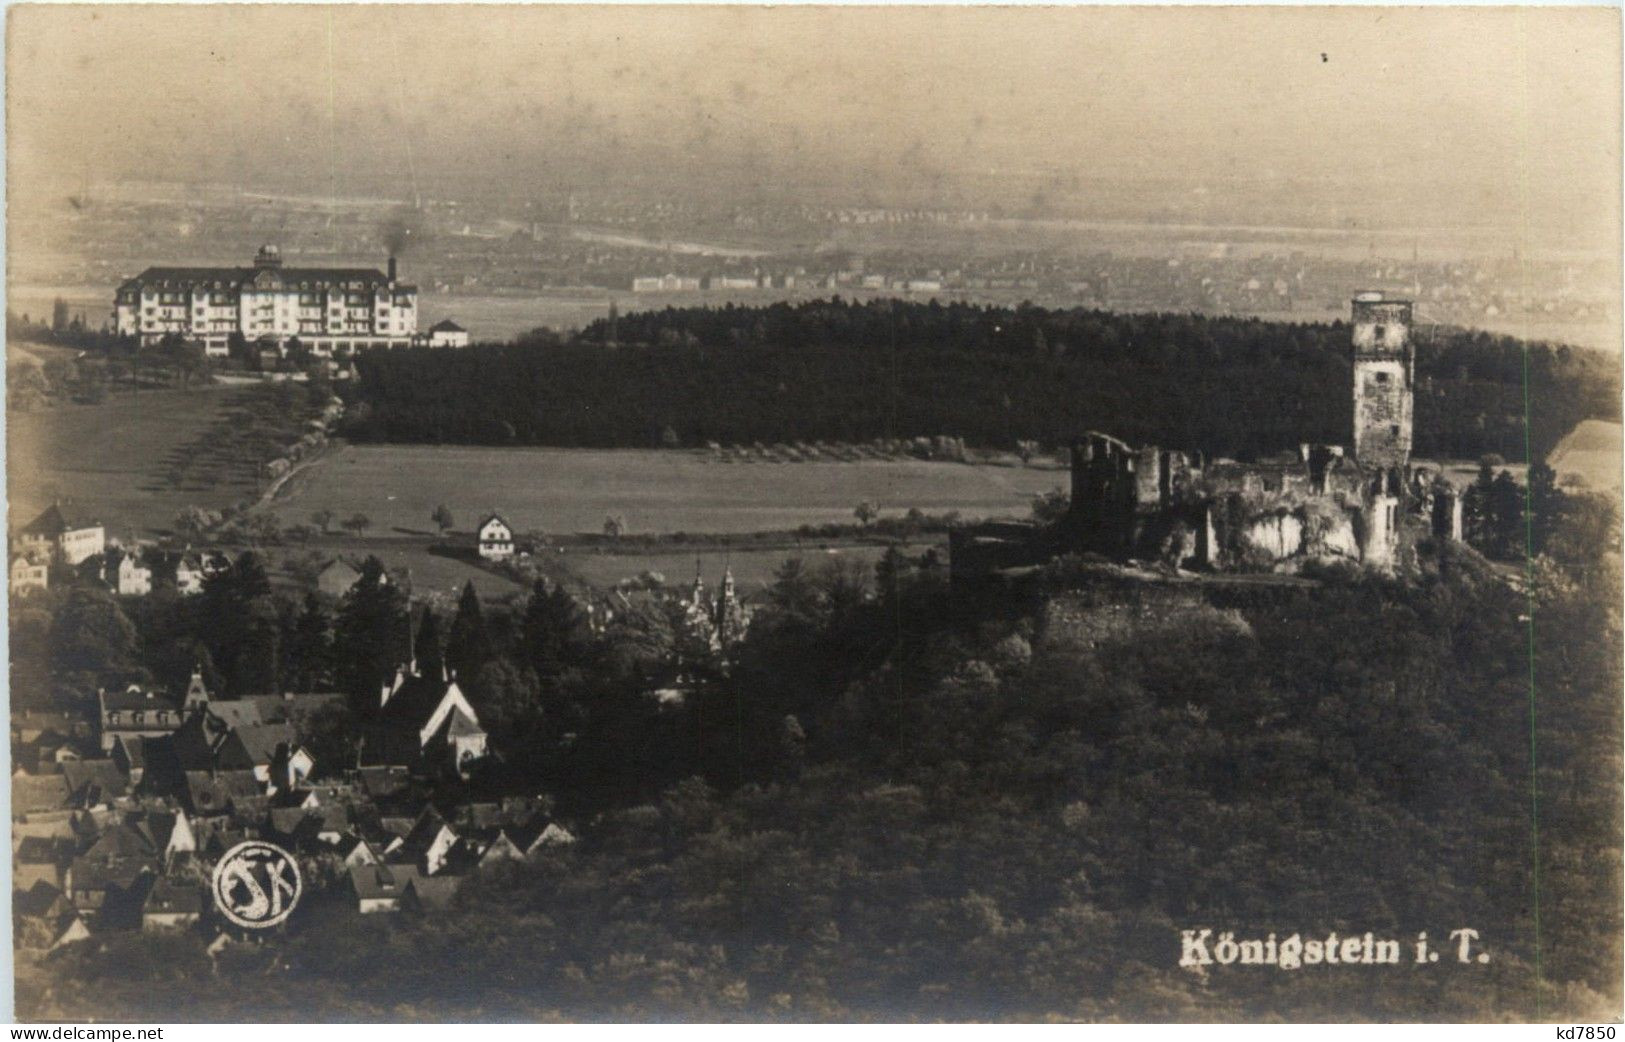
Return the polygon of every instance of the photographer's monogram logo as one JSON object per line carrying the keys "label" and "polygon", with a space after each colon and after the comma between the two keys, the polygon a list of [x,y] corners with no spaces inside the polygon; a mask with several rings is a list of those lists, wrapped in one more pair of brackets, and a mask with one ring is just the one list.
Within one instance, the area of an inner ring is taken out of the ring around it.
{"label": "photographer's monogram logo", "polygon": [[230,921],[245,928],[260,929],[276,926],[286,920],[297,903],[302,891],[302,881],[297,864],[291,854],[272,844],[258,841],[248,841],[233,847],[219,862],[214,871],[212,888],[217,909]]}

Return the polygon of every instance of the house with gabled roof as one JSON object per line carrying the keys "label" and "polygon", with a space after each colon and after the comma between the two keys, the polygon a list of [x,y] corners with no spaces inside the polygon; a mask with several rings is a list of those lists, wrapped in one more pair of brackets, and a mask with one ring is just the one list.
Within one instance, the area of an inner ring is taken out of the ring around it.
{"label": "house with gabled roof", "polygon": [[201,594],[206,573],[202,559],[197,555],[185,551],[173,560],[173,579],[175,588],[180,595],[187,596]]}
{"label": "house with gabled roof", "polygon": [[475,868],[482,871],[501,864],[520,863],[526,861],[524,851],[509,837],[507,829],[493,829],[494,834],[473,837],[481,843]]}
{"label": "house with gabled roof", "polygon": [[484,559],[496,561],[505,560],[512,557],[515,552],[515,545],[513,529],[500,515],[493,513],[486,516],[480,523],[477,529],[477,543],[479,556]]}
{"label": "house with gabled roof", "polygon": [[448,318],[432,325],[428,332],[427,343],[429,347],[444,348],[468,347],[470,340],[468,331],[452,320]]}
{"label": "house with gabled roof", "polygon": [[260,784],[251,771],[228,771],[186,770],[184,776],[186,805],[194,817],[215,818],[236,817],[264,801]]}
{"label": "house with gabled roof", "polygon": [[233,727],[216,751],[215,766],[217,770],[247,770],[271,792],[295,788],[314,768],[314,758],[298,743],[297,734],[291,725],[283,723]]}
{"label": "house with gabled roof", "polygon": [[32,521],[17,530],[13,537],[13,552],[42,561],[59,560],[69,565],[77,565],[89,558],[103,553],[105,549],[105,531],[100,521],[77,514],[74,510],[59,503],[54,503]]}
{"label": "house with gabled roof", "polygon": [[25,891],[15,892],[13,902],[14,924],[14,942],[18,948],[32,950],[53,950],[75,942],[90,939],[90,929],[69,898],[55,887],[40,882]]}
{"label": "house with gabled roof", "polygon": [[133,926],[150,881],[156,875],[156,864],[152,858],[134,856],[99,858],[88,853],[71,861],[66,880],[66,891],[76,910],[82,915],[93,916],[102,925],[126,923]]}
{"label": "house with gabled roof", "polygon": [[59,837],[25,836],[18,841],[13,856],[12,888],[14,892],[28,890],[42,882],[60,891],[64,887],[66,871],[75,854],[77,844],[72,840]]}
{"label": "house with gabled roof", "polygon": [[459,835],[432,805],[426,805],[411,830],[403,839],[401,845],[385,855],[389,864],[406,863],[420,866],[426,875],[435,875],[446,868],[459,844]]}
{"label": "house with gabled roof", "polygon": [[452,875],[432,876],[417,875],[408,880],[402,902],[402,907],[420,911],[440,911],[448,907],[463,883],[465,877]]}
{"label": "house with gabled roof", "polygon": [[487,754],[487,737],[472,706],[454,679],[422,675],[402,669],[381,691],[381,702],[372,722],[364,728],[360,756],[361,766],[441,767],[465,774],[470,764]]}
{"label": "house with gabled roof", "polygon": [[380,864],[357,865],[350,869],[349,877],[361,915],[398,911],[411,883],[421,876],[421,872],[412,864]]}
{"label": "house with gabled roof", "polygon": [[530,861],[548,850],[572,844],[577,841],[574,835],[557,822],[549,821],[545,818],[539,817],[530,822],[510,831],[509,835],[516,846],[522,850],[526,859]]}
{"label": "house with gabled roof", "polygon": [[155,881],[143,904],[142,911],[142,932],[147,933],[165,933],[182,932],[195,926],[201,919],[204,907],[204,891],[196,880],[162,877]]}
{"label": "house with gabled roof", "polygon": [[66,761],[60,765],[62,773],[70,793],[70,804],[76,807],[89,808],[108,804],[129,792],[128,778],[112,759]]}
{"label": "house with gabled roof", "polygon": [[319,592],[335,599],[342,598],[360,579],[360,571],[348,562],[340,558],[334,558],[316,575],[316,586]]}
{"label": "house with gabled roof", "polygon": [[174,863],[180,856],[197,852],[196,835],[184,810],[178,808],[173,811],[163,811],[151,810],[130,815],[124,824],[144,839],[166,867]]}
{"label": "house with gabled roof", "polygon": [[336,845],[337,851],[347,870],[361,866],[380,864],[383,859],[378,850],[366,839],[357,833],[346,833]]}
{"label": "house with gabled roof", "polygon": [[43,591],[49,587],[49,567],[45,562],[33,560],[27,556],[19,554],[12,558],[9,576],[9,589],[12,596],[20,596],[33,591]]}
{"label": "house with gabled roof", "polygon": [[143,562],[132,549],[115,546],[110,548],[104,553],[103,562],[105,580],[108,586],[120,596],[144,596],[151,593],[153,582],[153,569]]}
{"label": "house with gabled roof", "polygon": [[59,772],[44,774],[31,774],[18,769],[10,776],[12,813],[14,819],[36,813],[59,810],[68,806],[72,794],[65,776]]}

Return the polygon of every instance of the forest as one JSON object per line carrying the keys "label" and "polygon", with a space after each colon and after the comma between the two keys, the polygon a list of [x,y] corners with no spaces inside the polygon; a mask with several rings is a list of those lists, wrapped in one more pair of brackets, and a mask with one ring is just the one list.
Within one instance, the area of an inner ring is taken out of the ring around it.
{"label": "forest", "polygon": [[[303,912],[283,938],[209,957],[200,938],[115,936],[50,957],[59,1002],[89,1001],[108,1016],[212,1019],[843,1020],[1348,1020],[1597,1020],[1618,1014],[1620,967],[1621,598],[1617,503],[1572,494],[1553,509],[1521,590],[1476,552],[1456,544],[1423,544],[1424,576],[1407,581],[1329,568],[1312,585],[1235,589],[1177,602],[1142,584],[1087,581],[1088,561],[1061,560],[1032,586],[965,596],[933,562],[890,553],[874,571],[786,564],[728,669],[711,670],[677,711],[638,694],[665,653],[659,612],[594,638],[567,593],[544,583],[507,613],[466,598],[451,620],[419,620],[417,647],[481,678],[472,686],[499,752],[581,828],[577,845],[465,887],[447,912],[360,917],[340,894]],[[1406,941],[1477,929],[1489,963],[1347,967],[1178,969],[1181,930],[1205,927],[1249,936],[1369,932]],[[388,618],[401,609],[370,565],[325,632],[288,606],[335,685],[363,693],[390,656]],[[229,689],[268,683],[264,640],[187,615],[203,631],[179,634],[146,617],[118,626],[127,654],[154,671],[177,638],[202,640]],[[264,591],[250,579],[204,593],[270,631],[279,612],[254,609]],[[107,626],[58,626],[39,648],[56,676],[86,650],[58,643]]]}
{"label": "forest", "polygon": [[[1024,439],[1055,447],[1092,428],[1126,439],[1247,459],[1292,448],[1305,441],[1341,444],[1351,425],[1349,330],[1345,324],[1291,324],[1246,318],[885,301],[834,300],[749,307],[665,309],[601,320],[569,340],[541,331],[512,343],[479,345],[465,350],[398,349],[359,356],[345,434],[354,440],[608,447],[689,446],[951,435],[978,447],[1008,449]],[[1490,452],[1514,461],[1542,457],[1578,420],[1619,417],[1619,366],[1592,352],[1480,333],[1419,328],[1415,449],[1420,456],[1473,460]]]}

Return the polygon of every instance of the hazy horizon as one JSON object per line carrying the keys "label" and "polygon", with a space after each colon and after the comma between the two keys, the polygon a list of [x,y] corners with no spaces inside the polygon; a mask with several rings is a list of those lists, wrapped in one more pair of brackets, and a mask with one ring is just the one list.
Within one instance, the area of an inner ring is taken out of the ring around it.
{"label": "hazy horizon", "polygon": [[83,184],[143,180],[226,182],[263,190],[295,188],[323,196],[506,193],[525,199],[587,188],[767,201],[823,198],[914,205],[1010,206],[1037,213],[1131,212],[1201,220],[1402,227],[1487,226],[1532,243],[1548,240],[1613,252],[1619,243],[1619,10],[1611,8],[976,8],[63,6],[12,7],[8,38],[9,185],[14,205],[65,197]]}

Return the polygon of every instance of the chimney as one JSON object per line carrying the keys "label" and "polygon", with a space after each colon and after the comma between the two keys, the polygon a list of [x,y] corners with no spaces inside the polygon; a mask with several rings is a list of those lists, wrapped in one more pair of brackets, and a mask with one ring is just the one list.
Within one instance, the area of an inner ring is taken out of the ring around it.
{"label": "chimney", "polygon": [[397,278],[397,263],[395,255],[391,254],[388,259],[388,264],[387,268],[388,276],[388,281],[392,284],[396,282]]}

